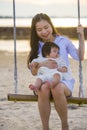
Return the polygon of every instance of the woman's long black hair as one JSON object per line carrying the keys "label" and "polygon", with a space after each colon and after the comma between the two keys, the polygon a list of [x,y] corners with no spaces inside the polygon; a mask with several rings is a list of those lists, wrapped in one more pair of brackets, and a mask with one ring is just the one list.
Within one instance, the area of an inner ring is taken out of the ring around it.
{"label": "woman's long black hair", "polygon": [[39,42],[41,40],[38,36],[36,32],[36,23],[42,20],[46,20],[51,26],[53,30],[53,35],[54,35],[58,34],[51,21],[50,17],[46,14],[41,13],[36,15],[35,15],[32,20],[31,29],[30,35],[31,33],[30,38],[30,43],[31,51],[29,53],[27,62],[28,66],[30,62],[35,58],[37,58],[38,54]]}

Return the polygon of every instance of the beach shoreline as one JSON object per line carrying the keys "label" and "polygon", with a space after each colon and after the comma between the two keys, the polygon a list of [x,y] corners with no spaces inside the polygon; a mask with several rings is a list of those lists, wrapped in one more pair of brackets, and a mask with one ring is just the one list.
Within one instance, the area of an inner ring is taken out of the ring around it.
{"label": "beach shoreline", "polygon": [[[66,36],[73,39],[78,39],[78,38],[77,29],[76,31],[77,27],[78,26],[75,27],[71,27],[73,26],[69,27],[68,26],[66,27],[57,27],[59,26],[55,27],[59,34]],[[27,27],[29,26],[25,27],[21,26],[23,27],[18,26],[20,27],[16,27],[16,39],[23,40],[27,39],[28,41],[30,38],[30,31],[31,27]],[[10,27],[9,26],[3,27],[4,26],[0,27],[0,39],[3,40],[8,40],[13,39],[14,35],[13,34],[13,29],[14,31],[13,27],[14,26]],[[87,41],[87,27],[84,27],[84,32],[85,38]]]}

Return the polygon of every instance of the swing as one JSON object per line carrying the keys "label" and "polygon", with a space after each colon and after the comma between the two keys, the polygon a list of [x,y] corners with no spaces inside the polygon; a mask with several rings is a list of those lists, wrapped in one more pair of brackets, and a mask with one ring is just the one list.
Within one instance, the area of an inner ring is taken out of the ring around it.
{"label": "swing", "polygon": [[[34,94],[35,95],[29,95],[17,94],[17,67],[16,52],[16,33],[15,18],[15,0],[13,0],[13,9],[14,23],[14,74],[15,88],[15,94],[9,94],[7,95],[8,101],[28,101],[33,102],[34,100],[34,102],[38,100],[38,96]],[[87,98],[85,98],[83,93],[82,78],[82,66],[80,58],[79,59],[79,80],[80,84],[79,89],[79,97],[67,97],[67,102],[69,103],[76,104],[80,104],[78,105],[83,104],[87,104]],[[78,24],[80,24],[80,9],[79,0],[78,1]],[[80,36],[81,35],[78,35],[78,39]],[[79,43],[79,48],[80,46],[80,41]],[[53,101],[53,99],[49,99],[52,101]]]}

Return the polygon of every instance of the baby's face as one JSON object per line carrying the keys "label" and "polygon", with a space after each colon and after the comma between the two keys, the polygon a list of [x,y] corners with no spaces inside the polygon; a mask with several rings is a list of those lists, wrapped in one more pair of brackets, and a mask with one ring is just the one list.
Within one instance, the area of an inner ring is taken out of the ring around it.
{"label": "baby's face", "polygon": [[58,56],[58,48],[54,47],[52,49],[51,47],[51,52],[49,56],[51,57],[49,58],[57,58]]}

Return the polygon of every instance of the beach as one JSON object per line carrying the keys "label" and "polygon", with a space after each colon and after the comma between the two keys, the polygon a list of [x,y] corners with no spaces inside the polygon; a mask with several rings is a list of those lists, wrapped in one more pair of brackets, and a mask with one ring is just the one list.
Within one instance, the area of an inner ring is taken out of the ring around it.
{"label": "beach", "polygon": [[[36,102],[18,102],[8,101],[7,98],[8,93],[15,93],[14,78],[14,56],[13,52],[4,50],[0,51],[0,130],[41,130],[41,122],[38,109],[38,103]],[[20,94],[33,94],[33,93],[28,87],[29,83],[31,83],[35,81],[35,79],[31,74],[27,67],[27,60],[28,52],[18,52],[17,55],[17,63],[18,85],[17,92]],[[68,104],[68,118],[70,130],[87,130],[87,105],[83,104],[81,106],[73,104]],[[76,82],[75,81],[75,86],[73,92],[73,96],[78,96],[79,94],[79,67],[78,62],[71,59],[70,60],[71,66],[73,75],[74,75]],[[53,103],[51,103],[52,109],[51,108],[50,125],[50,130],[61,130],[61,123],[58,115],[57,114]],[[84,96],[87,97],[87,87],[86,83],[87,79],[87,59],[84,59],[84,61],[82,61],[82,65],[83,83]],[[75,106],[76,109],[72,109],[72,106]]]}
{"label": "beach", "polygon": [[[34,95],[32,91],[29,88],[29,84],[35,82],[35,78],[31,73],[27,67],[27,60],[28,54],[30,50],[29,42],[31,34],[31,25],[32,19],[36,14],[41,13],[45,13],[50,16],[51,19],[53,24],[57,30],[60,35],[65,36],[73,40],[74,44],[77,48],[79,44],[78,39],[79,37],[76,30],[76,29],[79,23],[80,24],[84,27],[84,34],[86,42],[84,59],[82,62],[82,77],[84,97],[86,97],[87,99],[87,84],[86,86],[87,78],[87,12],[86,14],[87,10],[86,4],[87,6],[87,1],[85,0],[81,1],[80,5],[79,2],[71,0],[73,1],[65,0],[67,1],[61,0],[62,1],[56,0],[47,0],[49,1],[43,0],[44,1],[38,0],[34,1],[28,0],[13,0],[13,2],[10,0],[1,0],[0,3],[0,130],[42,130],[42,126],[38,108],[38,102],[34,102],[14,101],[8,101],[8,94],[15,94],[15,90],[18,94],[22,94],[26,95],[30,94]],[[69,130],[87,130],[87,104],[80,104],[82,105],[74,104],[67,104],[68,112],[68,114]],[[73,75],[75,79],[75,84],[72,96],[77,97],[79,97],[79,88],[80,84],[79,77],[79,63],[76,61],[71,59],[70,55],[69,58]],[[49,124],[50,128],[49,130],[61,130],[61,122],[59,117],[55,109],[54,104],[55,103],[51,102],[51,112]],[[15,73],[14,56],[14,43],[16,43],[17,61],[17,87],[15,87],[16,82],[15,80],[15,76],[14,71]]]}

